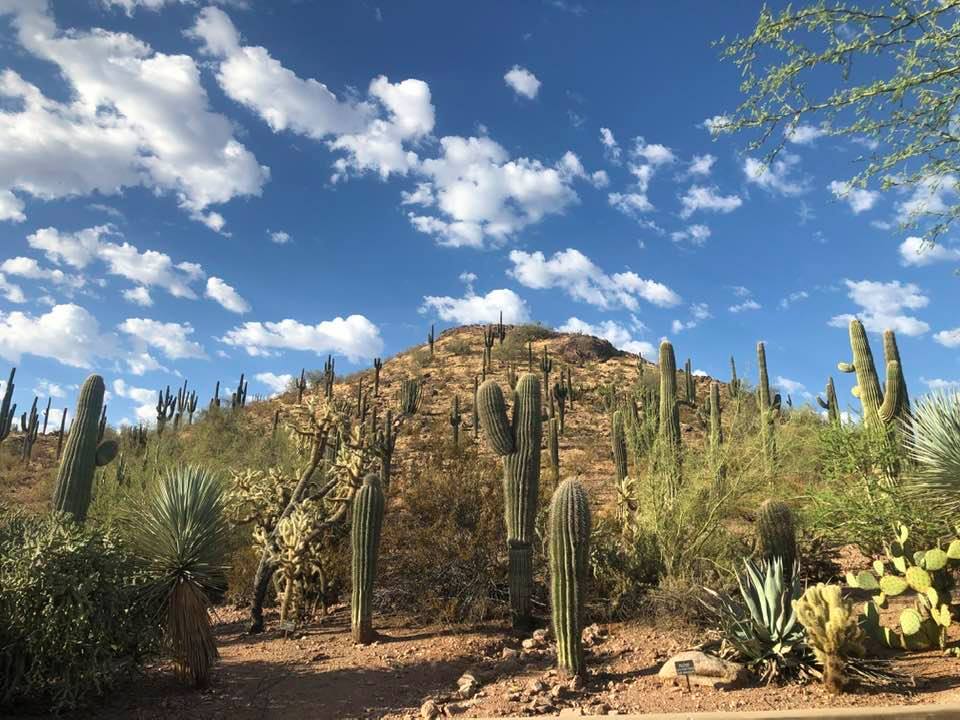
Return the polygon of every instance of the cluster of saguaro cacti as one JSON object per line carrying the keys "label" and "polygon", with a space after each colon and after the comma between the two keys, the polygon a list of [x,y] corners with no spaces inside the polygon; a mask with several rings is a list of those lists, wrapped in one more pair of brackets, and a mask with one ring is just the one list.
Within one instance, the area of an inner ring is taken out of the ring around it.
{"label": "cluster of saguaro cacti", "polygon": [[455,395],[452,401],[452,405],[448,417],[450,425],[451,425],[453,442],[455,447],[459,446],[459,433],[462,422],[462,415],[460,409],[460,405],[459,396]]}
{"label": "cluster of saguaro cacti", "polygon": [[245,381],[245,375],[241,374],[237,388],[231,395],[231,408],[241,408],[245,407],[247,397],[248,381]]}
{"label": "cluster of saguaro cacti", "polygon": [[899,417],[903,411],[903,391],[905,385],[895,343],[892,332],[890,334],[890,346],[893,357],[886,358],[886,376],[885,391],[881,389],[872,353],[863,324],[859,319],[852,319],[849,326],[849,334],[853,357],[853,363],[842,362],[837,365],[841,372],[856,374],[857,384],[851,393],[861,401],[864,425],[868,428],[885,432],[894,426],[894,420]]}
{"label": "cluster of saguaro cacti", "polygon": [[[910,540],[909,529],[901,524],[894,541],[886,545],[886,558],[874,561],[872,571],[862,571],[858,574],[848,573],[846,577],[848,586],[878,593],[864,605],[861,625],[872,638],[893,648],[919,650],[945,646],[952,619],[950,608],[952,603],[951,591],[954,586],[953,573],[960,564],[960,540],[953,540],[945,551],[939,546],[926,550],[915,548]],[[888,598],[903,595],[910,592],[914,599],[913,607],[904,607],[899,616],[899,631],[881,624],[880,610],[886,607]]]}
{"label": "cluster of saguaro cacti", "polygon": [[5,387],[3,398],[0,404],[0,443],[9,435],[12,428],[16,410],[16,404],[12,402],[14,387],[14,378],[16,369],[14,366],[11,371]]}
{"label": "cluster of saguaro cacti", "polygon": [[779,393],[772,397],[769,383],[764,343],[760,341],[757,345],[758,373],[757,400],[758,405],[762,453],[765,471],[768,476],[772,474],[776,461],[776,450],[775,427],[781,408],[781,399]]}
{"label": "cluster of saguaro cacti", "polygon": [[510,599],[513,624],[517,628],[529,627],[531,616],[530,601],[533,575],[532,550],[539,482],[542,428],[541,409],[541,392],[539,379],[535,374],[526,373],[519,379],[514,395],[513,419],[508,418],[504,397],[500,386],[493,380],[483,382],[478,391],[478,407],[484,432],[493,451],[502,458],[504,469],[505,520],[509,552]]}
{"label": "cluster of saguaro cacti", "polygon": [[548,531],[552,621],[557,647],[558,670],[566,676],[579,676],[585,671],[582,644],[582,619],[591,529],[590,514],[586,493],[580,483],[573,479],[567,479],[555,491],[550,506]]}
{"label": "cluster of saguaro cacti", "polygon": [[352,582],[351,615],[352,631],[355,642],[367,644],[374,641],[377,635],[372,626],[372,600],[385,503],[385,499],[377,475],[367,474],[353,501],[351,536],[352,564]]}
{"label": "cluster of saguaro cacti", "polygon": [[412,415],[416,413],[419,408],[422,398],[422,387],[420,379],[407,379],[402,381],[399,393],[399,401],[401,414],[405,415]]}
{"label": "cluster of saguaro cacti", "polygon": [[95,469],[109,463],[117,455],[118,445],[112,440],[97,442],[98,428],[105,388],[102,376],[92,374],[84,382],[79,392],[73,425],[67,441],[59,469],[53,503],[55,510],[71,513],[78,522],[84,522],[90,502]]}
{"label": "cluster of saguaro cacti", "polygon": [[208,406],[209,410],[213,411],[216,407],[218,410],[221,406],[220,389],[220,383],[219,379],[216,383],[215,391],[210,401]]}
{"label": "cluster of saguaro cacti", "polygon": [[833,378],[829,376],[825,389],[826,400],[822,399],[818,394],[817,398],[817,402],[823,409],[827,411],[828,420],[831,425],[838,426],[841,424],[841,419],[838,401],[834,384]]}
{"label": "cluster of saguaro cacti", "polygon": [[657,457],[658,469],[662,476],[668,500],[673,500],[677,495],[681,481],[681,436],[679,408],[676,393],[676,365],[674,351],[671,343],[663,340],[659,349],[660,386],[659,393],[659,419],[657,447]]}
{"label": "cluster of saguaro cacti", "polygon": [[757,518],[757,529],[758,550],[761,557],[768,562],[779,557],[782,561],[784,574],[792,573],[797,556],[796,537],[796,531],[793,514],[788,505],[780,501],[766,500],[760,506]]}
{"label": "cluster of saguaro cacti", "polygon": [[38,398],[35,397],[29,412],[22,414],[20,424],[23,440],[21,454],[21,458],[25,461],[31,459],[33,447],[39,434],[39,415],[37,411],[37,406]]}

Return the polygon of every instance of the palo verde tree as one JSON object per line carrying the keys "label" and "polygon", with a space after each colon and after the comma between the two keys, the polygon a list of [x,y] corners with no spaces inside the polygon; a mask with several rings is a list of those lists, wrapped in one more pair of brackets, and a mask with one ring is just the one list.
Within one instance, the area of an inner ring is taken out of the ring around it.
{"label": "palo verde tree", "polygon": [[960,101],[960,0],[882,0],[859,4],[845,0],[822,0],[812,3],[787,5],[782,11],[763,7],[752,33],[720,41],[722,56],[738,65],[744,99],[736,111],[707,121],[712,132],[756,131],[748,150],[767,149],[766,163],[772,163],[788,139],[807,134],[847,137],[864,148],[858,173],[837,187],[838,193],[862,192],[873,180],[883,189],[906,191],[899,215],[903,228],[922,228],[926,242],[934,242],[960,214],[960,204],[952,193],[960,181],[960,125],[956,110]]}

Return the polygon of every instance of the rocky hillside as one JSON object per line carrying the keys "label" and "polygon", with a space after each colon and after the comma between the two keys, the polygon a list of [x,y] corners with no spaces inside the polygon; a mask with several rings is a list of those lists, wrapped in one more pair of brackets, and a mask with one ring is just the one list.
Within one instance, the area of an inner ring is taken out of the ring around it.
{"label": "rocky hillside", "polygon": [[[488,374],[507,388],[510,368],[519,374],[527,371],[532,349],[532,371],[540,374],[540,359],[545,348],[553,363],[551,383],[559,379],[559,372],[570,372],[575,393],[572,405],[567,411],[565,432],[560,441],[562,475],[579,477],[586,483],[596,504],[611,502],[614,494],[609,422],[602,400],[601,387],[612,385],[621,390],[638,381],[638,356],[616,350],[608,341],[587,335],[559,333],[537,326],[508,327],[504,343],[496,342],[491,352],[493,372]],[[417,461],[417,445],[450,437],[449,415],[454,396],[459,397],[463,426],[460,433],[461,443],[479,442],[481,452],[489,452],[481,434],[477,442],[472,431],[474,378],[480,377],[484,347],[483,326],[471,325],[449,329],[436,338],[432,357],[428,345],[416,346],[383,361],[379,397],[374,401],[381,411],[395,406],[400,384],[405,378],[420,377],[424,382],[422,409],[401,433],[395,458],[395,474],[401,478],[406,468]],[[55,470],[56,434],[40,438],[34,449],[34,460],[22,464],[18,453],[22,442],[15,432],[0,447],[0,500],[42,510],[49,499]],[[245,411],[262,423],[265,432],[269,432],[277,409],[296,401],[295,391],[274,398],[249,403]],[[372,396],[373,368],[337,379],[334,393],[344,398],[355,398],[360,384]],[[695,442],[701,442],[702,431],[692,408],[681,407],[682,430]],[[710,378],[694,377],[699,402],[707,396]],[[643,360],[650,382],[656,381],[656,367]],[[181,430],[186,443],[191,430]]]}

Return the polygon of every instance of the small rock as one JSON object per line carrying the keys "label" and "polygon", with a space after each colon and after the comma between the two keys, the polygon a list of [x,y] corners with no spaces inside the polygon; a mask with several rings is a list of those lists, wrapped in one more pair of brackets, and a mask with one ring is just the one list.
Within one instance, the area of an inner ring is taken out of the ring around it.
{"label": "small rock", "polygon": [[657,676],[663,679],[672,679],[677,678],[675,663],[679,661],[693,661],[695,674],[688,676],[692,684],[707,684],[694,679],[711,679],[709,684],[718,683],[734,683],[745,675],[745,669],[743,665],[698,651],[685,651],[671,657],[661,668]]}
{"label": "small rock", "polygon": [[542,680],[538,679],[533,679],[528,685],[528,692],[535,694],[544,692],[547,688],[547,686]]}
{"label": "small rock", "polygon": [[475,674],[471,672],[466,672],[457,681],[459,696],[464,699],[468,699],[474,696],[480,688],[480,684]]}
{"label": "small rock", "polygon": [[551,687],[549,693],[551,698],[556,699],[560,699],[567,694],[567,687],[563,685],[559,684]]}
{"label": "small rock", "polygon": [[549,629],[538,629],[533,632],[532,637],[537,643],[544,643],[548,641],[550,633]]}
{"label": "small rock", "polygon": [[570,679],[566,686],[570,691],[577,692],[581,691],[584,687],[584,682],[581,676],[577,675]]}
{"label": "small rock", "polygon": [[508,647],[504,647],[501,652],[501,658],[505,660],[513,660],[518,659],[519,653],[516,649]]}
{"label": "small rock", "polygon": [[573,717],[582,717],[584,714],[583,709],[579,707],[574,708],[565,708],[560,711],[559,716],[560,718]]}
{"label": "small rock", "polygon": [[420,707],[420,717],[424,720],[434,720],[440,716],[441,712],[436,703],[432,700],[428,700]]}
{"label": "small rock", "polygon": [[537,648],[540,643],[533,638],[525,638],[521,644],[523,649],[528,650]]}

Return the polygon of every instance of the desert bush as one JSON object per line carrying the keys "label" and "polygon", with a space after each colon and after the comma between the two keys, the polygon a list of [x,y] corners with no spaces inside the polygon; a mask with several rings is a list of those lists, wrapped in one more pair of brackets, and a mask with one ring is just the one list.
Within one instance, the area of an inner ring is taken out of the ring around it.
{"label": "desert bush", "polygon": [[[435,442],[404,473],[402,487],[396,488],[395,501],[389,504],[384,522],[377,588],[377,603],[381,609],[407,613],[424,620],[453,622],[474,621],[507,614],[506,547],[503,525],[503,502],[499,479],[502,473],[495,460],[481,456],[472,448],[455,449]],[[543,553],[535,553],[538,564],[542,564]]]}
{"label": "desert bush", "polygon": [[661,571],[661,556],[654,537],[650,533],[638,532],[624,533],[617,520],[601,516],[594,525],[590,548],[590,569],[592,581],[588,586],[587,608],[590,615],[602,620],[622,619],[635,617],[643,606],[646,592],[657,584]]}
{"label": "desert bush", "polygon": [[23,704],[56,711],[78,707],[110,688],[115,682],[137,668],[146,656],[155,650],[159,634],[154,614],[143,593],[143,578],[131,556],[116,535],[77,525],[67,516],[60,514],[30,516],[0,508],[0,705]]}
{"label": "desert bush", "polygon": [[445,343],[444,350],[448,353],[455,356],[462,356],[471,354],[472,350],[472,346],[468,341],[461,337],[457,337]]}
{"label": "desert bush", "polygon": [[[551,329],[539,324],[523,324],[511,328],[507,333],[503,343],[496,343],[493,349],[493,355],[496,360],[506,362],[526,363],[528,356],[528,343],[532,341],[535,345],[538,341],[549,339],[556,336],[556,332]],[[541,351],[538,347],[533,347],[534,371]]]}

